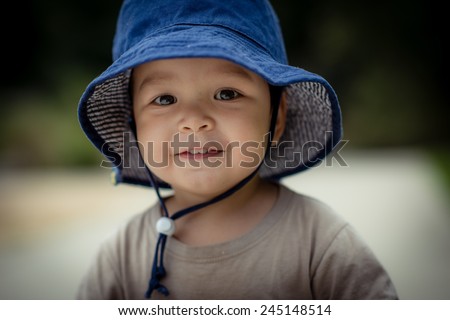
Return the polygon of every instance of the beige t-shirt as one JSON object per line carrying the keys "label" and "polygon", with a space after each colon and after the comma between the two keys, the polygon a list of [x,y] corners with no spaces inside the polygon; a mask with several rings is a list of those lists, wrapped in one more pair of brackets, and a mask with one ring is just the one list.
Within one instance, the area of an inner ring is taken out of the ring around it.
{"label": "beige t-shirt", "polygon": [[[395,288],[385,271],[367,246],[349,225],[322,203],[309,197],[295,193],[284,186],[280,186],[279,196],[274,206],[261,222],[250,232],[237,239],[216,245],[204,246],[189,246],[173,238],[168,238],[164,259],[167,276],[160,281],[171,293],[165,297],[155,290],[151,299],[379,299],[397,299]],[[113,238],[103,245],[96,260],[81,283],[78,294],[78,299],[144,299],[150,277],[156,241],[158,236],[154,226],[160,215],[160,208],[157,204],[145,212],[135,217]]]}

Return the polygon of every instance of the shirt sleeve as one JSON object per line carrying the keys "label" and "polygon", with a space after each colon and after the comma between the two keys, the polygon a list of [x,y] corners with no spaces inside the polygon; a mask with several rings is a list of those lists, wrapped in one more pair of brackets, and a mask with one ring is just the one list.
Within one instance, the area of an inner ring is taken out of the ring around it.
{"label": "shirt sleeve", "polygon": [[110,243],[106,243],[101,247],[97,256],[94,260],[88,271],[83,278],[79,286],[76,298],[80,300],[98,300],[123,299],[123,290],[121,287],[120,282],[119,272],[117,268],[118,264],[114,262],[114,256]]}
{"label": "shirt sleeve", "polygon": [[364,242],[349,225],[344,225],[336,235],[324,252],[320,260],[313,273],[312,280],[312,288],[315,299],[352,299],[354,300],[373,299],[377,300],[398,299],[395,288],[387,273],[368,246]]}

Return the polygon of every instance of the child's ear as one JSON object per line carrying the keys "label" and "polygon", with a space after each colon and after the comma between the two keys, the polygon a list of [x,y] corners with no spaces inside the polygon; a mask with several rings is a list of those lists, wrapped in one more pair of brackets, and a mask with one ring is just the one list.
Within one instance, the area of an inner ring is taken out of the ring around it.
{"label": "child's ear", "polygon": [[273,144],[276,144],[281,137],[284,131],[286,122],[287,106],[286,99],[286,95],[284,91],[281,96],[280,103],[278,108],[278,112],[277,117],[275,129],[274,138],[272,141]]}

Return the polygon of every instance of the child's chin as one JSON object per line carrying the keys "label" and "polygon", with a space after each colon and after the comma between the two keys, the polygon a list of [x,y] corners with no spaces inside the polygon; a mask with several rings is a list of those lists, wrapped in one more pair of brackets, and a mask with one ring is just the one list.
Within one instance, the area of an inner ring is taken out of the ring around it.
{"label": "child's chin", "polygon": [[226,191],[232,187],[240,181],[231,178],[224,175],[199,174],[197,175],[188,175],[188,178],[181,178],[184,180],[177,179],[172,186],[175,192],[178,190],[199,195],[206,197],[212,197],[220,194]]}

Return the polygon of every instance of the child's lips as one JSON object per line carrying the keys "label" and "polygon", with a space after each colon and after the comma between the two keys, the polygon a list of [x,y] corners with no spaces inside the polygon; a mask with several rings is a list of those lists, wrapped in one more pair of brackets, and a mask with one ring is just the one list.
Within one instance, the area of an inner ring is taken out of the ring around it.
{"label": "child's lips", "polygon": [[184,151],[177,154],[180,158],[185,159],[191,159],[200,160],[205,158],[214,157],[218,157],[223,155],[223,150],[210,149],[208,151],[200,149],[198,150],[194,150]]}

